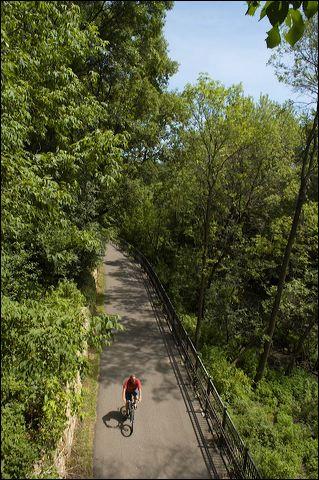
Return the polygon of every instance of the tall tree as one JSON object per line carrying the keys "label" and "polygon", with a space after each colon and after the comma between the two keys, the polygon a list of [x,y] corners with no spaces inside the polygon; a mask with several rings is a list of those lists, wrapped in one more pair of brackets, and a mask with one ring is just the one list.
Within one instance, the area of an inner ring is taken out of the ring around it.
{"label": "tall tree", "polygon": [[317,34],[314,27],[317,23],[315,18],[307,31],[307,35],[300,47],[296,47],[291,51],[294,55],[294,66],[288,67],[283,62],[278,63],[274,60],[277,67],[277,72],[281,81],[291,85],[296,89],[302,93],[307,92],[316,102],[315,111],[312,112],[313,119],[306,127],[305,144],[300,156],[301,166],[299,191],[295,205],[295,209],[290,231],[282,261],[278,283],[277,290],[266,333],[266,338],[260,358],[255,378],[255,385],[259,382],[263,375],[267,362],[276,325],[276,321],[286,277],[290,257],[292,249],[296,236],[302,208],[306,198],[307,190],[312,179],[315,173],[315,166],[317,158],[318,112],[318,85],[316,81],[318,78],[318,66],[314,59],[317,59]]}
{"label": "tall tree", "polygon": [[[197,322],[195,336],[195,345],[198,346],[202,321],[204,314],[204,302],[207,289],[209,272],[211,268],[208,264],[210,255],[209,250],[211,242],[211,227],[215,209],[214,204],[218,188],[218,184],[221,180],[227,164],[235,162],[237,157],[246,147],[251,138],[251,130],[252,126],[247,123],[252,111],[252,106],[249,100],[244,98],[240,87],[232,87],[228,89],[204,76],[200,76],[197,86],[188,86],[185,90],[184,95],[189,105],[190,119],[186,130],[187,142],[191,145],[194,152],[194,172],[200,185],[201,199],[200,211],[201,239],[200,243],[201,247],[200,276],[198,291]],[[246,116],[247,121],[245,136],[242,122]]]}
{"label": "tall tree", "polygon": [[310,178],[313,173],[317,150],[318,120],[318,109],[307,136],[306,144],[301,157],[302,164],[300,178],[300,186],[293,219],[281,266],[277,288],[273,306],[270,317],[268,326],[266,332],[266,337],[254,381],[256,385],[263,376],[267,362],[271,346],[281,299],[286,277],[288,265],[294,241],[296,237],[301,211],[306,198],[306,194]]}

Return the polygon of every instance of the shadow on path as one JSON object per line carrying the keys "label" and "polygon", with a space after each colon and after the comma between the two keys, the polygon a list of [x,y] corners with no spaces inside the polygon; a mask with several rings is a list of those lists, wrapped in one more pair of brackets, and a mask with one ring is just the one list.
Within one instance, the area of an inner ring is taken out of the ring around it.
{"label": "shadow on path", "polygon": [[[227,478],[219,468],[214,444],[209,444],[209,437],[206,422],[168,325],[166,316],[147,276],[140,266],[129,255],[121,253],[116,247],[111,246],[104,260],[105,273],[107,284],[104,301],[107,313],[118,313],[125,330],[117,333],[111,347],[103,351],[100,358],[99,395],[94,456],[94,478],[143,478],[148,479]],[[146,401],[142,406],[136,429],[131,437],[134,441],[134,449],[129,448],[129,442],[123,439],[131,434],[130,423],[124,416],[119,406],[123,381],[128,373],[128,369],[141,379]]]}
{"label": "shadow on path", "polygon": [[124,437],[127,437],[131,435],[131,429],[129,425],[124,423],[126,419],[122,412],[123,406],[120,411],[118,410],[114,410],[109,412],[101,418],[104,424],[107,428],[119,429],[121,433]]}
{"label": "shadow on path", "polygon": [[[207,437],[207,427],[202,409],[197,399],[197,396],[192,387],[190,379],[181,360],[181,356],[168,325],[168,320],[164,312],[163,307],[147,274],[144,274],[142,278],[143,283],[153,310],[154,316],[163,339],[168,357],[178,386],[181,393],[198,442],[198,446],[200,449],[208,471],[213,479],[222,478],[228,479],[228,475],[222,462],[219,450],[212,439],[210,431],[209,440]],[[218,457],[217,465],[214,464]],[[157,393],[154,392],[156,398]]]}

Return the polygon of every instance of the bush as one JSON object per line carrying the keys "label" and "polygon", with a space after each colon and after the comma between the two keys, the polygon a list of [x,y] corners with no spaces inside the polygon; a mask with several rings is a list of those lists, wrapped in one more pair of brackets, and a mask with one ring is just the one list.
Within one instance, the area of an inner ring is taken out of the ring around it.
{"label": "bush", "polygon": [[2,408],[1,435],[2,440],[1,445],[1,474],[2,478],[27,478],[39,453],[36,443],[32,441],[26,427],[24,415],[25,405],[18,402],[12,402]]}
{"label": "bush", "polygon": [[195,336],[196,326],[196,317],[193,315],[181,314],[180,317],[183,325],[186,331],[192,340]]}
{"label": "bush", "polygon": [[44,454],[54,451],[66,424],[66,409],[69,401],[72,413],[76,412],[80,404],[80,396],[76,394],[74,384],[78,371],[83,372],[85,365],[84,349],[88,341],[97,348],[103,342],[110,340],[113,332],[120,328],[116,320],[105,315],[93,317],[92,326],[88,332],[85,328],[85,315],[89,315],[89,310],[83,308],[84,298],[74,283],[64,281],[59,284],[57,288],[53,288],[39,300],[14,301],[4,295],[2,299],[2,316],[1,329],[3,342],[2,361],[2,430],[3,434],[2,451],[2,472],[5,478],[28,478],[35,460]]}
{"label": "bush", "polygon": [[251,380],[245,375],[243,371],[230,364],[225,357],[224,350],[218,347],[204,346],[202,353],[203,359],[208,369],[208,371],[219,393],[226,402],[230,404],[236,403],[237,399],[249,397],[251,390]]}
{"label": "bush", "polygon": [[305,470],[307,477],[311,479],[318,478],[318,439],[312,440],[314,439],[310,439],[304,443],[303,448],[303,462]]}
{"label": "bush", "polygon": [[202,350],[203,360],[221,397],[227,404],[230,415],[240,435],[249,448],[263,478],[318,478],[317,473],[318,462],[317,453],[318,440],[317,423],[317,405],[318,393],[316,380],[303,370],[297,369],[288,377],[277,371],[269,370],[266,378],[259,382],[257,389],[253,391],[251,387],[251,381],[243,371],[233,366],[227,361],[225,351],[219,347],[205,346]]}
{"label": "bush", "polygon": [[261,448],[259,452],[255,454],[258,461],[262,478],[277,479],[289,479],[300,478],[299,473],[301,470],[301,463],[298,454],[289,449],[284,448],[280,450],[278,449]]}

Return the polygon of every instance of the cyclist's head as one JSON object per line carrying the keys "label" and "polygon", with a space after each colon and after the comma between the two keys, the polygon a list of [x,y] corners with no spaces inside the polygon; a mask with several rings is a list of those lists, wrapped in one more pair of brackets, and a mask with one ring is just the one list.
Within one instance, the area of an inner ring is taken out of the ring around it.
{"label": "cyclist's head", "polygon": [[131,374],[130,376],[130,380],[134,381],[136,377],[134,374]]}

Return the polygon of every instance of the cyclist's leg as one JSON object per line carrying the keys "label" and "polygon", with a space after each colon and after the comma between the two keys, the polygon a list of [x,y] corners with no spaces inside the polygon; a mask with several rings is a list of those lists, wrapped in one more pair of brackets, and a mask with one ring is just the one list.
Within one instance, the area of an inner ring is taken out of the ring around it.
{"label": "cyclist's leg", "polygon": [[132,399],[132,393],[130,393],[126,391],[125,393],[126,403],[125,408],[126,406],[126,415],[128,415],[128,401]]}
{"label": "cyclist's leg", "polygon": [[134,398],[134,402],[133,404],[136,409],[137,403],[137,396],[139,393],[140,392],[136,389],[133,393]]}

